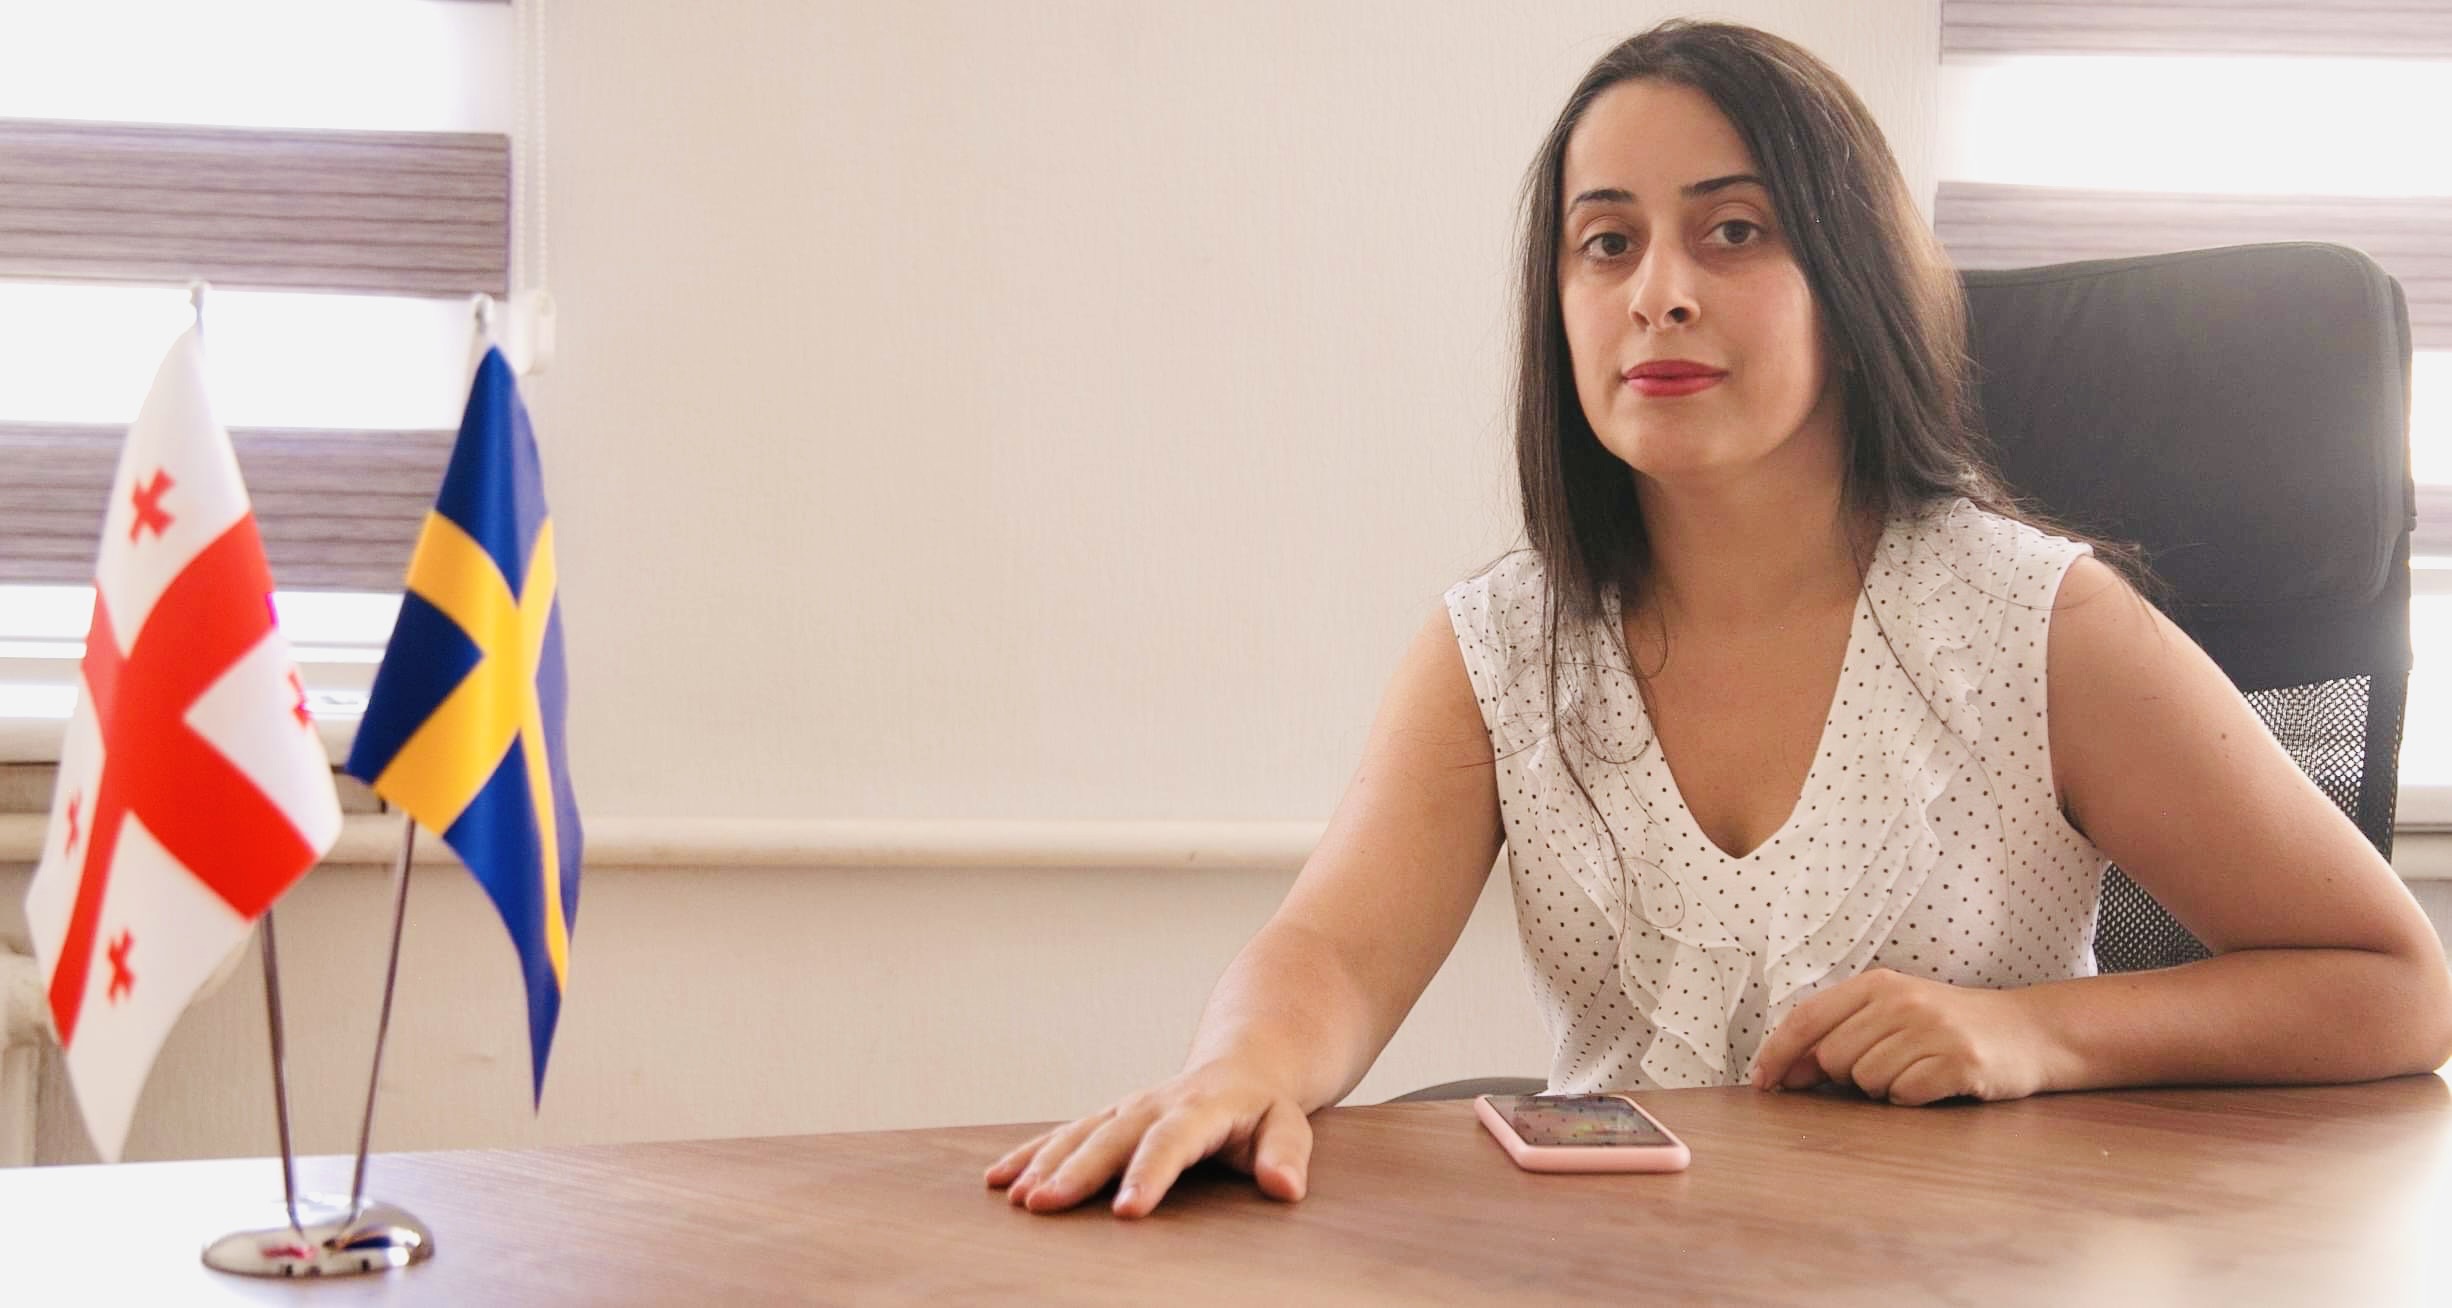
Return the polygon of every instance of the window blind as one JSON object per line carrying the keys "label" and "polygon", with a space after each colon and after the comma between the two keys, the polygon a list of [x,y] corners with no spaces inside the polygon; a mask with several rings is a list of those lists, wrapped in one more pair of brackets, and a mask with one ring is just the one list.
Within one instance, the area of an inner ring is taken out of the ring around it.
{"label": "window blind", "polygon": [[305,131],[0,120],[0,277],[171,283],[200,278],[218,285],[417,295],[501,294],[508,284],[510,142],[506,136],[460,133]]}
{"label": "window blind", "polygon": [[[273,574],[283,589],[398,591],[412,546],[443,475],[454,433],[443,431],[341,431],[239,428],[230,432]],[[126,434],[124,425],[0,423],[0,537],[0,583],[89,584],[114,472]]]}
{"label": "window blind", "polygon": [[2414,349],[2452,349],[2452,197],[2254,196],[2101,191],[1944,181],[1935,204],[1935,229],[1956,262],[1965,268],[2006,268],[2274,241],[2326,241],[2361,249],[2401,283],[2408,297]]}
{"label": "window blind", "polygon": [[[478,133],[322,131],[0,119],[0,278],[177,285],[199,278],[222,288],[460,297],[505,291],[510,282],[510,143],[507,135]],[[395,591],[449,450],[447,432],[242,429],[232,433],[275,575],[284,588]],[[85,584],[124,428],[120,426],[14,422],[0,416],[0,581]]]}
{"label": "window blind", "polygon": [[2439,0],[2140,0],[2134,3],[2099,3],[2092,0],[1942,0],[1942,54],[2136,54],[2317,55],[2428,58],[2452,57],[2452,7]]}

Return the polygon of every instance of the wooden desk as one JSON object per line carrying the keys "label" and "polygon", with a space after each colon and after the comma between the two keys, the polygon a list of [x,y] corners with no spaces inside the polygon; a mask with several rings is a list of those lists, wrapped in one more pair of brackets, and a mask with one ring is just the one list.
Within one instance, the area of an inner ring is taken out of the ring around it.
{"label": "wooden desk", "polygon": [[[1311,1197],[1281,1206],[1224,1174],[1198,1176],[1145,1223],[1120,1223],[1095,1206],[1056,1218],[1027,1216],[981,1185],[983,1167],[1028,1131],[1017,1127],[381,1157],[374,1190],[420,1214],[437,1233],[437,1258],[391,1276],[316,1283],[251,1282],[207,1272],[195,1252],[209,1238],[278,1210],[277,1168],[263,1160],[0,1171],[0,1300],[12,1305],[225,1303],[572,1304],[933,1303],[1713,1303],[2043,1304],[2452,1304],[2452,1088],[2434,1076],[2325,1089],[2101,1093],[1991,1105],[1907,1110],[1828,1096],[1699,1089],[1643,1097],[1695,1150],[1694,1169],[1676,1176],[1535,1176],[1514,1169],[1460,1102],[1333,1110],[1319,1116]],[[346,1160],[310,1160],[310,1188],[346,1187]]]}

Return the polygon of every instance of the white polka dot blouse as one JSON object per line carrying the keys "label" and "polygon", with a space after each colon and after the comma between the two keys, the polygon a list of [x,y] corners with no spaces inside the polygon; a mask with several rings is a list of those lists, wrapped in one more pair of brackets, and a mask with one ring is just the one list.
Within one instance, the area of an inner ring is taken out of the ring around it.
{"label": "white polka dot blouse", "polygon": [[2105,856],[2063,818],[2049,768],[2044,674],[2048,619],[2063,574],[2086,547],[1959,502],[1888,524],[1859,598],[1841,677],[1801,798],[1784,826],[1745,858],[1731,858],[1699,830],[1659,753],[1623,647],[1614,595],[1597,630],[1571,634],[1556,695],[1558,720],[1591,737],[1575,758],[1589,801],[1561,767],[1544,684],[1544,573],[1534,553],[1521,550],[1446,592],[1446,604],[1495,751],[1509,873],[1531,983],[1554,1039],[1550,1090],[1563,1093],[1740,1083],[1763,1037],[1805,996],[1876,966],[1957,984],[2006,988],[2089,974]]}

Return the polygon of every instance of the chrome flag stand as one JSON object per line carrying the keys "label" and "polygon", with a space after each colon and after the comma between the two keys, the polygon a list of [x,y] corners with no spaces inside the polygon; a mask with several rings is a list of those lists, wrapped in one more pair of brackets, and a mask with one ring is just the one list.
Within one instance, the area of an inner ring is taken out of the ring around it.
{"label": "chrome flag stand", "polygon": [[262,954],[287,1224],[235,1232],[205,1247],[201,1257],[208,1267],[227,1273],[267,1277],[347,1276],[409,1266],[433,1256],[432,1232],[415,1216],[391,1204],[366,1200],[365,1179],[381,1061],[391,1013],[416,829],[415,820],[404,817],[404,835],[394,875],[395,902],[388,963],[350,1194],[347,1202],[297,1194],[286,1085],[284,1031],[280,1003],[273,912],[268,909],[262,917]]}

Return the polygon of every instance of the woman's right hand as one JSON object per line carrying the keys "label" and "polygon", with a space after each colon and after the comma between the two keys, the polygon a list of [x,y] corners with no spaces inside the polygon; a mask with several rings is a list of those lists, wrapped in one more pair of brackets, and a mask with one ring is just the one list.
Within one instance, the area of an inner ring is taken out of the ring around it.
{"label": "woman's right hand", "polygon": [[1111,1207],[1118,1217],[1139,1218],[1151,1212],[1186,1167],[1212,1155],[1254,1178],[1262,1193],[1283,1201],[1298,1201],[1306,1192],[1312,1133],[1302,1107],[1268,1078],[1245,1065],[1224,1059],[1197,1067],[1099,1112],[1033,1138],[1002,1158],[985,1173],[988,1187],[1007,1187],[1010,1202],[1036,1214],[1065,1210],[1096,1194],[1121,1173],[1121,1185]]}

